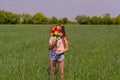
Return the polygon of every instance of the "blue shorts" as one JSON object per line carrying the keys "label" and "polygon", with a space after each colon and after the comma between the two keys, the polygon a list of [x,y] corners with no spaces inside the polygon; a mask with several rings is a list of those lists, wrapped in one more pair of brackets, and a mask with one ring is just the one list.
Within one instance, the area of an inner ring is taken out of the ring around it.
{"label": "blue shorts", "polygon": [[64,61],[64,53],[63,53],[56,55],[55,51],[53,50],[51,50],[50,59],[51,60],[60,61]]}

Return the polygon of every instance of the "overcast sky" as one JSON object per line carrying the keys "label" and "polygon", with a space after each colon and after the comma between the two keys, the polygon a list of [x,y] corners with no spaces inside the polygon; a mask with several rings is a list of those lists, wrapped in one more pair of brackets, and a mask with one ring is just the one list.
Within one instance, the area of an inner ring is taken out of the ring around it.
{"label": "overcast sky", "polygon": [[101,16],[106,13],[110,13],[112,17],[116,16],[120,14],[120,0],[0,0],[0,8],[1,10],[10,11],[16,13],[28,13],[33,15],[34,14],[37,12],[41,12],[46,16],[50,18],[53,16],[57,16],[55,17],[60,18],[66,17],[71,20],[74,20],[75,17],[80,14],[85,14],[89,16],[95,16],[93,15],[100,16]]}

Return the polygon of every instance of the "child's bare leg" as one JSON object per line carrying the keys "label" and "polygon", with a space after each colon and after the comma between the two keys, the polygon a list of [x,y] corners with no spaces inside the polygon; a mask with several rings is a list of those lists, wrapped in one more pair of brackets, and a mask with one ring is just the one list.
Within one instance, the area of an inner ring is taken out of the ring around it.
{"label": "child's bare leg", "polygon": [[53,80],[54,78],[55,69],[56,65],[56,61],[55,60],[51,60],[50,63],[50,80]]}
{"label": "child's bare leg", "polygon": [[62,62],[58,62],[59,72],[61,80],[63,80],[64,76],[64,61],[60,61]]}

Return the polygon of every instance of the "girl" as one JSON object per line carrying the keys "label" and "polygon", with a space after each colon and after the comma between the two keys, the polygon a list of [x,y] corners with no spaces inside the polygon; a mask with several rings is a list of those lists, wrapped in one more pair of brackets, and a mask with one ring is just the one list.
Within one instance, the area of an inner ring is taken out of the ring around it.
{"label": "girl", "polygon": [[[65,57],[64,59],[64,53],[68,51],[68,42],[67,37],[65,33],[65,30],[64,25],[60,24],[54,26],[57,28],[51,27],[50,30],[50,34],[53,30],[54,29],[61,28],[57,30],[59,31],[54,33],[56,34],[61,31],[62,32],[58,34],[60,35],[55,38],[52,38],[54,37],[50,36],[49,45],[48,43],[48,48],[50,51],[51,52],[50,57],[50,78],[53,80],[53,78],[55,71],[56,64],[58,61],[58,67],[61,80],[63,79],[64,75],[64,61]],[[55,35],[53,36],[55,37]],[[56,39],[57,38],[59,39]]]}

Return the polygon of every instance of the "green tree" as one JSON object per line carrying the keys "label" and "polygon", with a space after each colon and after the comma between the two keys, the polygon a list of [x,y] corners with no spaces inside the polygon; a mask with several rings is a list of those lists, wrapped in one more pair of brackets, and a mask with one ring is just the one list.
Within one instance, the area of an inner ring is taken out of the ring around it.
{"label": "green tree", "polygon": [[50,19],[50,24],[57,24],[58,23],[58,19],[54,16]]}
{"label": "green tree", "polygon": [[20,22],[20,15],[18,14],[12,14],[11,17],[10,21],[12,22],[9,24],[19,24]]}
{"label": "green tree", "polygon": [[89,17],[85,15],[79,15],[75,17],[75,20],[78,22],[76,23],[83,24],[90,24],[90,17]]}
{"label": "green tree", "polygon": [[21,16],[22,23],[25,24],[31,24],[32,22],[32,16],[29,14],[23,13]]}
{"label": "green tree", "polygon": [[120,15],[116,16],[114,19],[114,23],[116,24],[120,24]]}
{"label": "green tree", "polygon": [[69,21],[67,17],[65,17],[62,19],[63,23],[63,24],[67,24]]}
{"label": "green tree", "polygon": [[102,24],[102,18],[97,16],[93,16],[90,21],[90,23],[95,25]]}
{"label": "green tree", "polygon": [[5,22],[5,12],[2,10],[0,10],[0,24],[4,24]]}
{"label": "green tree", "polygon": [[6,15],[5,18],[5,24],[18,24],[20,20],[20,15],[16,14],[14,14],[11,12],[6,12],[5,15]]}
{"label": "green tree", "polygon": [[103,14],[103,23],[105,24],[109,24],[107,25],[112,24],[113,24],[112,18],[111,17],[109,13],[105,13],[107,14]]}
{"label": "green tree", "polygon": [[33,17],[33,23],[36,24],[47,24],[48,22],[48,18],[44,15],[43,14],[38,12],[39,13],[36,13]]}

